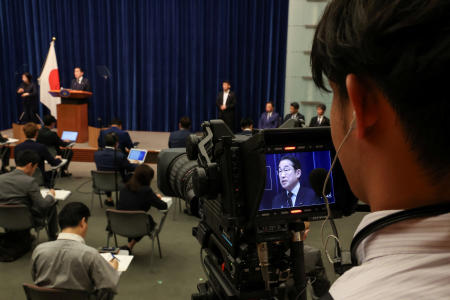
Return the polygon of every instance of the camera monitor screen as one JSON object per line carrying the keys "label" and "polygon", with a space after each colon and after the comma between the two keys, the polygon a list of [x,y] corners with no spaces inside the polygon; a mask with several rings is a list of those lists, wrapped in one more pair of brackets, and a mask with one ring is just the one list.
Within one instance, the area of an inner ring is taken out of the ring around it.
{"label": "camera monitor screen", "polygon": [[78,132],[70,131],[63,131],[61,138],[63,140],[68,140],[72,142],[74,142],[76,141],[78,136]]}
{"label": "camera monitor screen", "polygon": [[147,154],[147,150],[137,149],[131,149],[128,156],[128,160],[133,161],[138,161],[139,163],[143,163],[145,160]]}
{"label": "camera monitor screen", "polygon": [[[319,205],[323,205],[325,203],[322,196],[322,188],[326,172],[328,172],[331,166],[331,160],[330,151],[314,151],[310,152],[272,153],[266,153],[266,170],[267,174],[265,188],[262,199],[260,203],[259,211],[308,207]],[[335,203],[332,177],[330,177],[330,188],[326,190],[328,200],[330,204]],[[310,183],[310,178],[314,181]]]}

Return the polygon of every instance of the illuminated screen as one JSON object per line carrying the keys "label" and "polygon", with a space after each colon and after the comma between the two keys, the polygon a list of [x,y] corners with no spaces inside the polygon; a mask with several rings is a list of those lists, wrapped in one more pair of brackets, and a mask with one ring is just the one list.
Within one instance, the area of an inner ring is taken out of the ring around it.
{"label": "illuminated screen", "polygon": [[147,151],[145,150],[131,149],[130,153],[129,154],[128,159],[131,160],[144,161]]}
{"label": "illuminated screen", "polygon": [[[275,154],[266,154],[266,169],[267,173],[265,189],[260,205],[259,210],[284,209],[294,207],[305,207],[324,204],[324,200],[320,193],[318,194],[314,191],[309,180],[309,174],[315,169],[321,168],[329,171],[331,163],[330,151],[316,151],[312,152],[299,152]],[[331,185],[331,190],[327,196],[329,203],[335,203],[332,181],[330,177]]]}
{"label": "illuminated screen", "polygon": [[78,132],[68,131],[63,131],[61,138],[63,140],[75,141],[77,140]]}

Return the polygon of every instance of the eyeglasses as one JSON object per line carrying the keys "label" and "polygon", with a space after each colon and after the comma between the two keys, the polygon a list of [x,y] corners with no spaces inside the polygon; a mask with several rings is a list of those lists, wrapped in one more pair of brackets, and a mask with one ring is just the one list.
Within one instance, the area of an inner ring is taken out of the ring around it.
{"label": "eyeglasses", "polygon": [[287,174],[292,173],[290,172],[294,171],[294,168],[290,167],[286,167],[283,169],[278,169],[278,175],[281,175],[282,173]]}

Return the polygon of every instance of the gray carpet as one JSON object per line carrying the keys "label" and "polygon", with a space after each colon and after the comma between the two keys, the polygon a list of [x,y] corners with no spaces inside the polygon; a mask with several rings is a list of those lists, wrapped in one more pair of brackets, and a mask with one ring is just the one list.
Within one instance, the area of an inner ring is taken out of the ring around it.
{"label": "gray carpet", "polygon": [[[122,274],[118,289],[118,294],[114,299],[190,299],[190,295],[196,291],[196,285],[205,280],[205,276],[200,265],[199,252],[200,248],[198,242],[191,234],[192,227],[198,225],[198,219],[178,212],[177,207],[173,206],[166,220],[165,226],[160,236],[163,258],[159,259],[157,252],[154,257],[153,264],[150,268],[151,242],[149,238],[145,238],[135,246],[133,253],[135,257],[128,270]],[[25,299],[21,284],[25,282],[31,283],[30,268],[30,260],[31,252],[13,263],[0,263],[0,299]],[[67,201],[80,201],[91,207],[91,191],[90,172],[94,167],[94,163],[72,163],[70,168],[74,177],[58,179],[56,187],[74,191]],[[96,248],[106,245],[106,225],[105,208],[100,208],[98,197],[95,197],[86,240],[87,244]],[[353,233],[363,214],[359,213],[344,219],[337,220],[337,224],[343,247],[348,248]],[[320,222],[312,224],[306,244],[321,248],[320,235]],[[327,274],[331,280],[336,280],[329,264],[326,264]],[[42,232],[39,243],[47,240],[46,234]],[[126,239],[118,237],[121,246],[126,243]],[[153,216],[158,217],[158,213],[154,208],[151,212]],[[156,178],[152,184],[156,190]],[[156,171],[156,166],[152,166]]]}

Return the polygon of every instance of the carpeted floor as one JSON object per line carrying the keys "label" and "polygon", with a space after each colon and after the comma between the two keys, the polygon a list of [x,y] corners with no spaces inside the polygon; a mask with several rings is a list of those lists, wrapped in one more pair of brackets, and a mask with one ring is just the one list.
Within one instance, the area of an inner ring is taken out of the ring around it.
{"label": "carpeted floor", "polygon": [[[128,270],[122,274],[118,289],[118,295],[114,298],[120,300],[130,299],[134,300],[147,299],[190,299],[192,293],[196,292],[196,284],[205,280],[205,276],[200,265],[199,253],[200,249],[198,242],[191,234],[192,227],[198,225],[198,219],[179,212],[177,207],[173,205],[160,236],[163,258],[159,259],[157,252],[150,268],[151,242],[149,238],[144,238],[133,250],[135,256]],[[30,260],[31,252],[13,263],[0,263],[0,299],[25,299],[21,284],[25,282],[31,283],[30,268]],[[91,193],[90,170],[95,168],[94,163],[72,163],[70,169],[73,174],[71,178],[58,179],[57,188],[68,189],[74,192],[67,201],[80,201],[91,207]],[[92,216],[89,220],[89,228],[86,240],[87,244],[96,248],[106,245],[106,225],[105,208],[100,208],[98,197],[94,197]],[[358,213],[348,218],[337,220],[337,224],[343,247],[348,249],[354,230],[364,214]],[[321,248],[320,235],[320,222],[312,224],[306,244]],[[335,280],[330,265],[326,263],[327,273],[330,279]],[[46,234],[42,232],[39,243],[47,240]],[[126,243],[125,238],[118,238],[121,246]],[[158,212],[153,209],[151,214],[157,217]],[[152,185],[156,190],[156,176]],[[151,165],[155,170],[157,166]]]}

